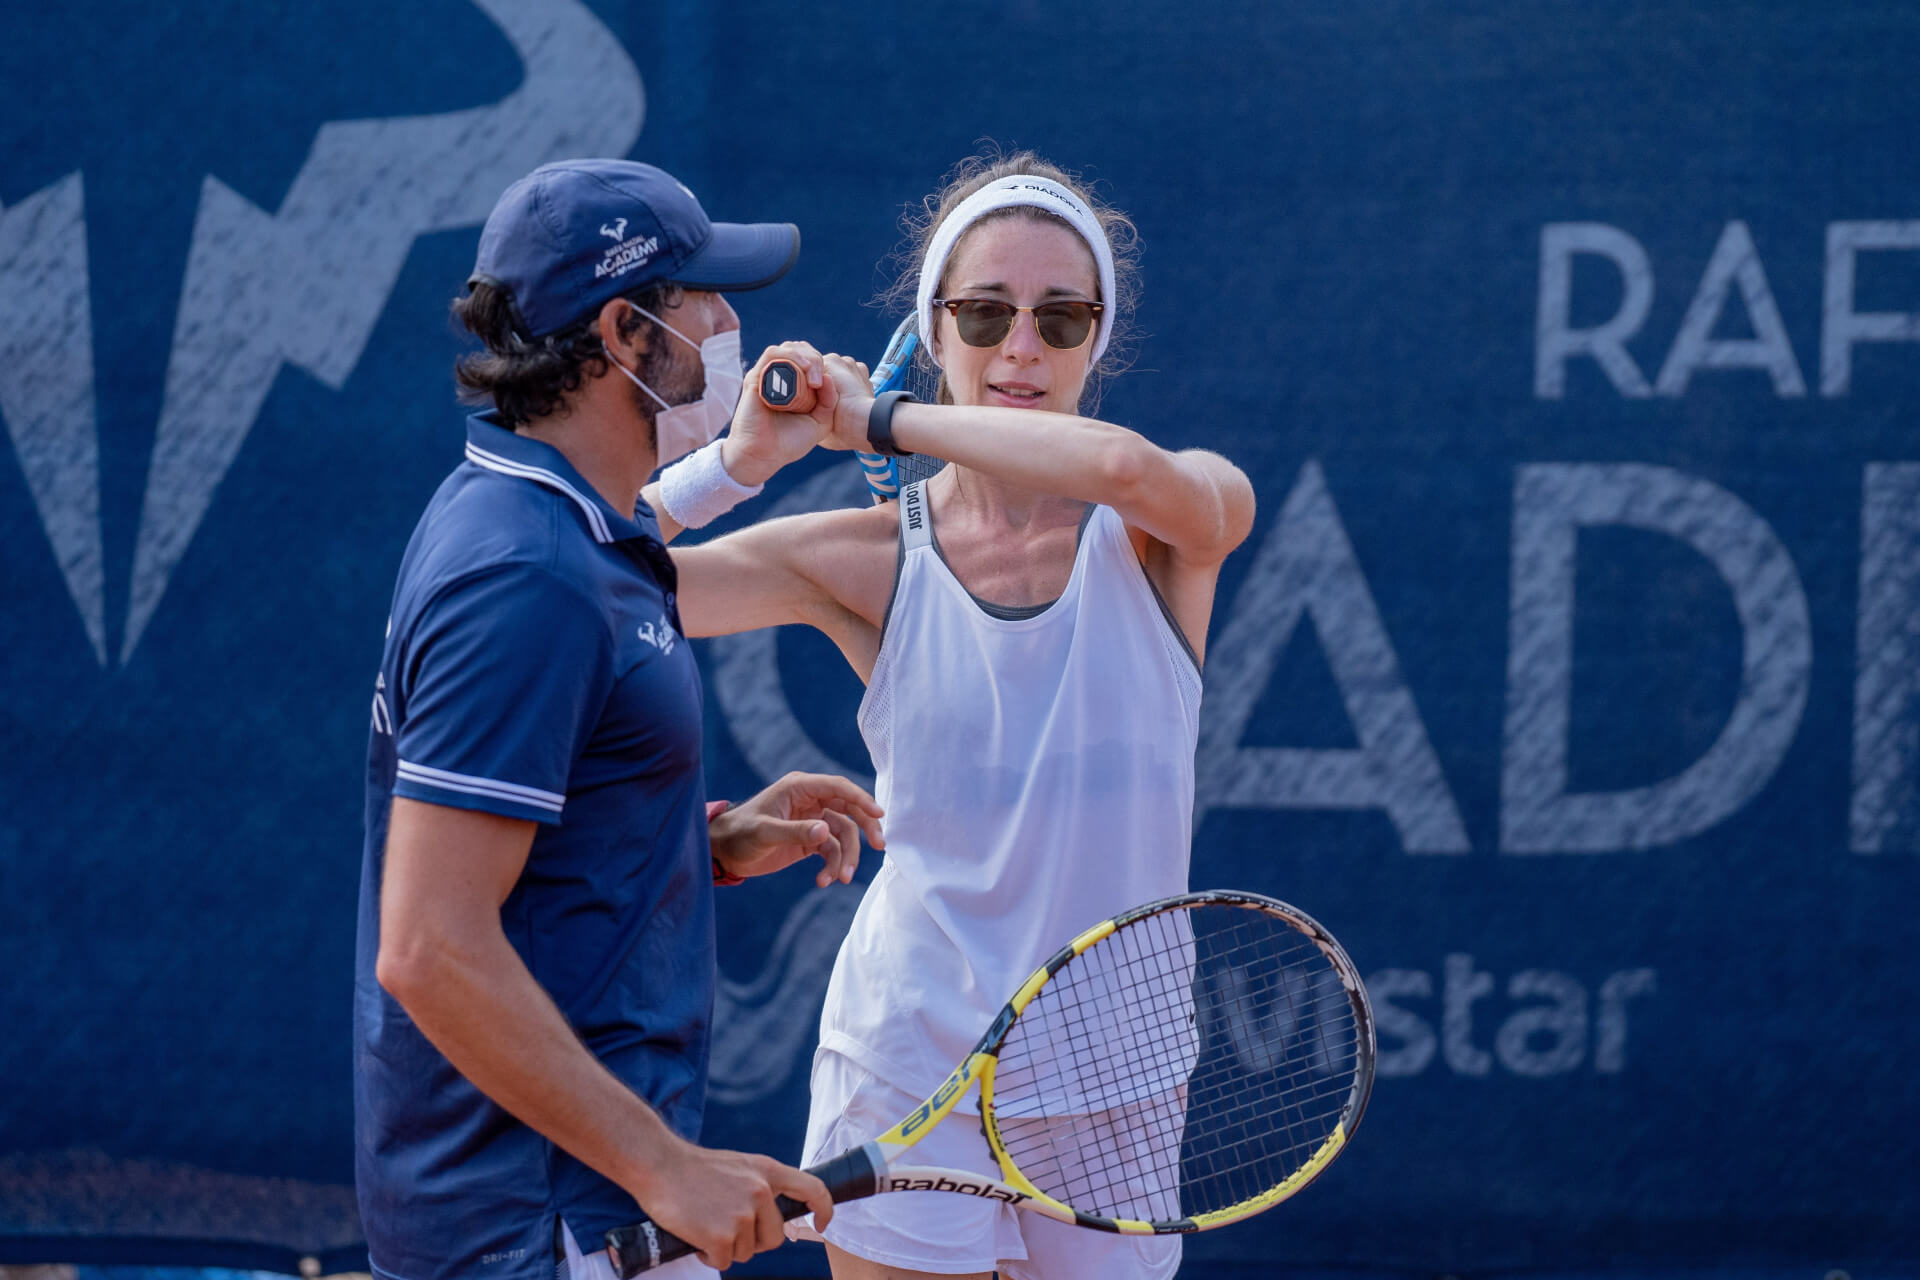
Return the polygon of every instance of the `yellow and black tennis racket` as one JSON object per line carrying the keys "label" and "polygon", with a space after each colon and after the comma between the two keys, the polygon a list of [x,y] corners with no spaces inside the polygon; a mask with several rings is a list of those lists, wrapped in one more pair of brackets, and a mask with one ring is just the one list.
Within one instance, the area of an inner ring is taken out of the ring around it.
{"label": "yellow and black tennis racket", "polygon": [[[837,1203],[895,1191],[946,1191],[997,1200],[1074,1225],[1129,1234],[1189,1233],[1226,1225],[1270,1208],[1300,1190],[1330,1164],[1351,1138],[1369,1097],[1375,1058],[1374,1022],[1361,977],[1342,948],[1319,924],[1284,902],[1245,892],[1213,891],[1164,899],[1138,907],[1083,932],[1025,981],[969,1055],[927,1100],[885,1133],[810,1169]],[[911,1149],[977,1083],[982,1131],[999,1167],[999,1176],[909,1164]],[[689,1245],[647,1221],[607,1233],[611,1258],[623,1280],[693,1251]],[[782,1196],[780,1208],[789,1219],[807,1211],[804,1204]]]}

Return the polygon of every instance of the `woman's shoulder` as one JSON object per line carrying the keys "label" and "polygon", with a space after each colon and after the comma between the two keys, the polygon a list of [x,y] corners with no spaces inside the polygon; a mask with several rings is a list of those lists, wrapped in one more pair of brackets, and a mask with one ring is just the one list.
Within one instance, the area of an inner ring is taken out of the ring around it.
{"label": "woman's shoulder", "polygon": [[[797,570],[835,604],[874,629],[873,642],[877,648],[877,630],[891,595],[899,534],[899,516],[894,503],[875,506],[839,508],[796,515],[781,533],[781,539],[795,557]],[[813,620],[836,639],[839,630],[829,621]],[[856,667],[865,679],[865,669],[856,661]]]}
{"label": "woman's shoulder", "polygon": [[776,540],[782,554],[807,578],[828,587],[833,597],[859,608],[872,580],[883,577],[890,583],[899,540],[899,517],[894,503],[875,506],[835,508],[788,516],[759,527],[760,536]]}
{"label": "woman's shoulder", "polygon": [[897,539],[900,520],[897,506],[889,501],[885,504],[836,508],[804,513],[788,518],[791,522],[788,527],[794,535],[827,540],[846,545],[891,544]]}
{"label": "woman's shoulder", "polygon": [[779,542],[791,551],[800,551],[810,546],[826,543],[844,547],[872,543],[889,543],[897,532],[898,518],[892,503],[881,506],[831,508],[778,515],[760,520],[726,537],[749,535],[757,542],[769,539]]}

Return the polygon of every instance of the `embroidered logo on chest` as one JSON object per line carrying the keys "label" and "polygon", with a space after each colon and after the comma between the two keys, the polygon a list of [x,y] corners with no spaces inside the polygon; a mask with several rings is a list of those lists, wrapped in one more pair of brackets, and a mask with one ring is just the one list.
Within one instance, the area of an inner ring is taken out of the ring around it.
{"label": "embroidered logo on chest", "polygon": [[663,655],[671,654],[678,638],[676,633],[666,616],[662,614],[657,624],[652,622],[642,623],[637,629],[637,634],[640,639],[658,648]]}

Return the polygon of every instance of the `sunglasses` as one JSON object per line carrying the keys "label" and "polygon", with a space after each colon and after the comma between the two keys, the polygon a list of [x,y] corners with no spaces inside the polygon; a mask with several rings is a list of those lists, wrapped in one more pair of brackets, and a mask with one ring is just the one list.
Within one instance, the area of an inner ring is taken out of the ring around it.
{"label": "sunglasses", "polygon": [[1047,346],[1059,350],[1077,350],[1089,340],[1096,318],[1104,312],[1104,304],[1087,301],[1053,301],[1030,307],[1018,307],[1006,302],[989,299],[933,299],[935,305],[945,307],[955,319],[958,336],[967,345],[978,348],[995,348],[1009,336],[1018,312],[1032,313],[1039,336]]}

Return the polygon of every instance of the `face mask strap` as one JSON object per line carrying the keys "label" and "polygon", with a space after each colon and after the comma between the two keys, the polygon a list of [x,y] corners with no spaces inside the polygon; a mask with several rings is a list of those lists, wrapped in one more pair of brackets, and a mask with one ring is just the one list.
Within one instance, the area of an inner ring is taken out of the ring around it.
{"label": "face mask strap", "polygon": [[654,400],[661,410],[665,411],[674,407],[669,405],[638,377],[636,373],[622,364],[608,352],[607,357],[614,367],[618,369],[636,386]]}
{"label": "face mask strap", "polygon": [[[697,350],[707,371],[706,387],[700,397],[681,405],[671,405],[608,351],[608,360],[660,407],[656,422],[663,462],[714,440],[724,429],[738,397],[743,374],[739,354],[737,329],[711,335],[706,343],[696,343],[650,311],[629,300],[623,299],[633,310]],[[682,420],[684,413],[705,414],[705,420],[694,425]],[[709,349],[718,343],[723,349],[717,353]],[[690,431],[694,438],[690,444],[686,438]]]}
{"label": "face mask strap", "polygon": [[694,342],[658,316],[630,300],[626,300],[629,307],[646,317],[685,343],[698,349],[700,344]]}
{"label": "face mask strap", "polygon": [[[637,387],[654,400],[660,409],[664,411],[675,407],[670,405],[651,388],[641,380],[636,371],[629,369],[623,364],[609,351],[605,351],[608,360],[618,369]],[[652,320],[655,324],[671,333],[685,342],[691,342],[685,336],[649,311],[630,300],[622,299],[630,308]]]}

